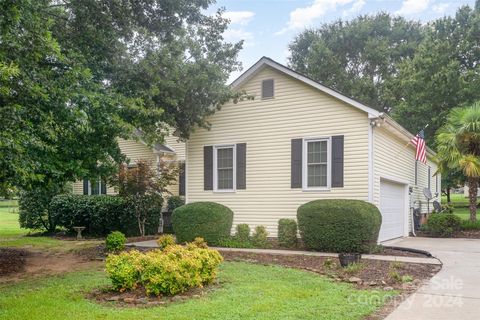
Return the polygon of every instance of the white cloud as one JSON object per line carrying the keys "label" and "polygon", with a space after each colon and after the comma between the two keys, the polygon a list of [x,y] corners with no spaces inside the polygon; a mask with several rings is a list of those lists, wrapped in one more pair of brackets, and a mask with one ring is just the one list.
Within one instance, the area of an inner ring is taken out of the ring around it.
{"label": "white cloud", "polygon": [[434,12],[439,14],[443,14],[449,9],[450,5],[450,3],[439,3],[434,5],[433,4],[432,8]]}
{"label": "white cloud", "polygon": [[354,2],[350,9],[343,11],[343,16],[346,17],[351,16],[357,13],[363,8],[366,3],[366,1],[364,0],[356,0],[358,1]]}
{"label": "white cloud", "polygon": [[237,29],[231,28],[233,29],[228,29],[223,33],[224,39],[228,42],[237,42],[241,40],[244,40],[244,47],[249,47],[253,46],[253,33],[246,31],[242,29]]}
{"label": "white cloud", "polygon": [[231,24],[247,25],[255,15],[255,13],[250,11],[228,11],[223,14],[223,17],[229,19]]}
{"label": "white cloud", "polygon": [[404,0],[401,7],[397,12],[396,10],[396,14],[403,15],[412,15],[420,13],[426,10],[430,4],[430,0]]}
{"label": "white cloud", "polygon": [[353,2],[356,0],[316,0],[309,6],[295,9],[294,11],[290,12],[290,18],[288,22],[286,27],[285,27],[276,33],[277,35],[282,34],[288,31],[293,30],[303,29],[305,27],[309,26],[317,19],[325,15],[329,11],[335,11],[339,5],[342,6]]}

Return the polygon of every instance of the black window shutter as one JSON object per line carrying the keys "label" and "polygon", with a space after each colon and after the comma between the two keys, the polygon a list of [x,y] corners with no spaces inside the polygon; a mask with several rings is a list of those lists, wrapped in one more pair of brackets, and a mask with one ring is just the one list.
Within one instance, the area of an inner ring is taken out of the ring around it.
{"label": "black window shutter", "polygon": [[180,165],[179,180],[179,195],[184,196],[185,194],[185,164],[183,161]]}
{"label": "black window shutter", "polygon": [[274,80],[272,79],[262,80],[262,99],[265,98],[273,98],[274,96]]}
{"label": "black window shutter", "polygon": [[204,146],[204,190],[213,190],[213,147],[211,146]]}
{"label": "black window shutter", "polygon": [[332,164],[331,168],[332,172],[331,185],[333,187],[344,187],[344,136],[343,135],[339,136],[332,136]]}
{"label": "black window shutter", "polygon": [[236,144],[236,164],[237,168],[236,173],[236,188],[239,189],[246,189],[246,143]]}
{"label": "black window shutter", "polygon": [[107,186],[105,181],[103,179],[101,182],[101,191],[100,193],[104,195],[108,194],[107,193]]}
{"label": "black window shutter", "polygon": [[88,195],[88,186],[89,182],[87,178],[84,178],[83,181],[83,195]]}
{"label": "black window shutter", "polygon": [[302,188],[302,149],[303,139],[292,139],[291,142],[291,188]]}

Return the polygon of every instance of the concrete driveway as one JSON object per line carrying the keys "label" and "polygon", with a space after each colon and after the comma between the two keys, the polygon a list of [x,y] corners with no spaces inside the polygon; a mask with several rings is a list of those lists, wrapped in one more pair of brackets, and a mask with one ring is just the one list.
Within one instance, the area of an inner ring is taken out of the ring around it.
{"label": "concrete driveway", "polygon": [[420,319],[424,320],[431,319],[480,319],[480,239],[449,239],[427,238],[407,238],[391,241],[385,244],[427,250],[443,262],[443,269],[426,284],[400,304],[386,319],[391,320],[406,319],[404,320]]}

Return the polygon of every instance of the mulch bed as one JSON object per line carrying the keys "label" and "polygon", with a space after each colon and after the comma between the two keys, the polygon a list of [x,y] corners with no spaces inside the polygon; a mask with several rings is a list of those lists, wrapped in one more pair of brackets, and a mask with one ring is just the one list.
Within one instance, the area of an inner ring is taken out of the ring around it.
{"label": "mulch bed", "polygon": [[[372,289],[388,291],[393,290],[398,290],[401,294],[386,301],[382,307],[372,314],[368,316],[365,320],[378,320],[383,319],[389,314],[405,299],[439,271],[441,267],[437,265],[406,263],[392,262],[362,259],[361,263],[363,267],[356,272],[352,273],[347,272],[339,264],[338,259],[334,258],[325,257],[290,255],[278,255],[240,252],[220,252],[226,261],[245,261],[243,262],[271,265],[278,265],[310,271],[326,276],[337,282],[347,282],[352,284],[359,289]],[[393,272],[397,273],[400,276],[410,276],[414,279],[410,282],[404,283],[391,277]]]}
{"label": "mulch bed", "polygon": [[27,255],[28,257],[28,252],[24,250],[19,249],[5,248],[0,248],[0,277],[8,275],[15,273],[22,272],[25,268],[26,260]]}
{"label": "mulch bed", "polygon": [[[410,287],[415,289],[425,280],[429,279],[440,270],[441,266],[436,265],[405,263],[363,259],[361,263],[363,267],[357,272],[350,273],[341,268],[339,264],[338,259],[329,257],[306,256],[296,255],[281,255],[257,253],[239,252],[220,252],[226,261],[242,261],[267,265],[271,264],[306,270],[328,276],[336,281],[340,281],[353,283],[358,288],[377,288],[385,290],[391,290],[395,289],[404,290]],[[392,271],[396,271],[401,276],[410,275],[414,280],[408,283],[402,283],[392,278],[391,275]]]}
{"label": "mulch bed", "polygon": [[464,230],[466,231],[461,231],[456,233],[454,236],[454,238],[463,238],[476,239],[480,239],[480,230]]}
{"label": "mulch bed", "polygon": [[183,293],[178,294],[174,296],[162,296],[146,295],[144,287],[139,287],[134,290],[123,292],[112,291],[110,287],[96,290],[87,294],[87,298],[88,298],[102,304],[114,304],[118,307],[150,307],[166,305],[173,302],[184,301],[190,299],[199,298],[218,288],[221,284],[219,282],[200,288],[193,288]]}
{"label": "mulch bed", "polygon": [[416,252],[411,252],[406,250],[402,250],[384,247],[382,251],[383,252],[375,253],[372,254],[376,255],[384,255],[393,256],[410,257],[414,257],[425,258],[430,257],[427,255],[422,253]]}

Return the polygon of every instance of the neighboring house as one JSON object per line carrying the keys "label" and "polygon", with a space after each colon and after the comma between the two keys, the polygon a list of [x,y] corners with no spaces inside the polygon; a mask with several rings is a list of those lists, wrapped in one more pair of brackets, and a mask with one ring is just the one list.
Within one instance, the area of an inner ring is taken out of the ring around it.
{"label": "neighboring house", "polygon": [[[469,197],[469,189],[468,184],[465,184],[464,189],[463,187],[463,191],[464,197],[468,199]],[[480,190],[477,190],[477,198],[480,197]]]}
{"label": "neighboring house", "polygon": [[433,152],[429,149],[427,165],[414,160],[415,148],[407,144],[413,136],[388,116],[264,57],[232,83],[232,87],[237,90],[244,90],[256,98],[236,103],[228,103],[208,119],[211,124],[211,130],[197,129],[187,142],[186,181],[186,199],[188,203],[202,201],[214,201],[228,206],[234,213],[234,224],[247,223],[252,227],[259,225],[266,226],[271,236],[276,236],[279,218],[296,218],[297,207],[309,201],[319,199],[358,199],[368,201],[378,206],[384,218],[378,240],[382,241],[409,235],[411,208],[422,203],[423,212],[427,209],[423,189],[429,187],[433,194],[440,192],[440,176],[436,175],[437,167],[431,159]]}
{"label": "neighboring house", "polygon": [[[134,166],[138,160],[146,160],[155,165],[161,161],[178,161],[180,166],[183,166],[185,161],[185,143],[179,142],[177,138],[173,136],[166,136],[164,144],[157,143],[151,148],[141,141],[119,139],[119,146],[123,154],[130,160],[129,165]],[[105,182],[99,181],[93,182],[86,179],[82,181],[78,181],[73,184],[73,193],[76,194],[92,195],[101,194],[115,194],[116,192],[114,188],[105,184]],[[185,187],[184,174],[181,173],[177,183],[168,188],[173,195],[185,195]]]}

